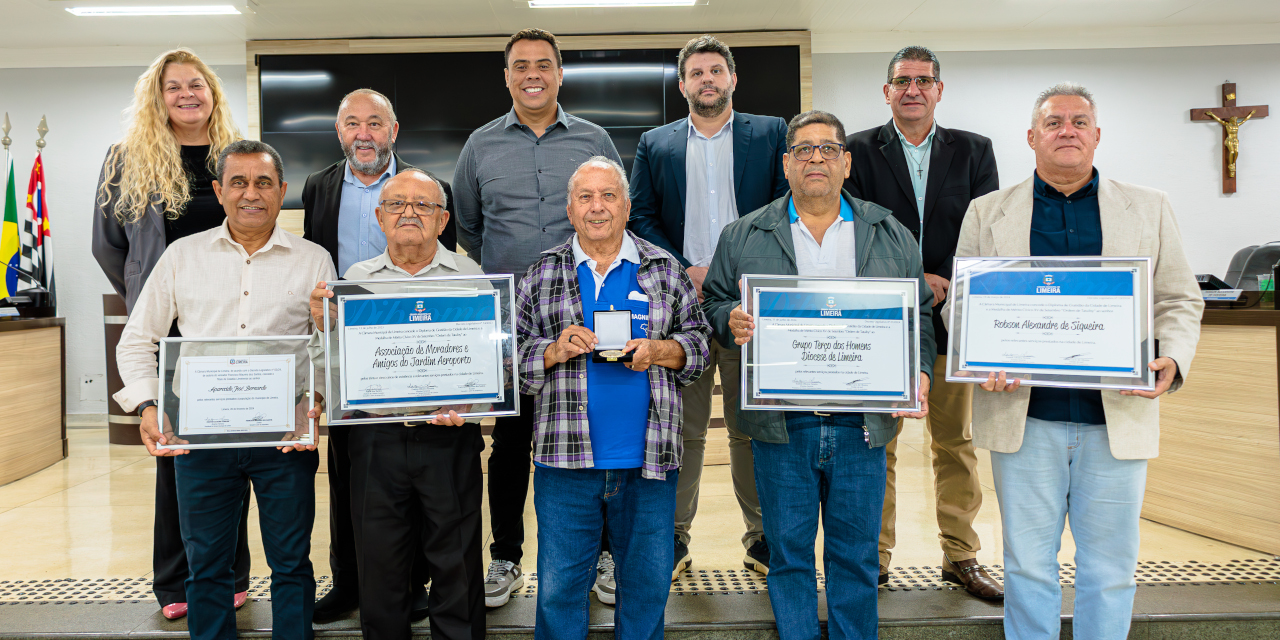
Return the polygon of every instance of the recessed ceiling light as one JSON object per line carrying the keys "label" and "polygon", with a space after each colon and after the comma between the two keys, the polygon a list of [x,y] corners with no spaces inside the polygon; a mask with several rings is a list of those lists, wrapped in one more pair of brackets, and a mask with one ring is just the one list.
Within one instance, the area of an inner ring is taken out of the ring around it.
{"label": "recessed ceiling light", "polygon": [[[699,0],[528,0],[529,8],[581,8],[604,7],[657,7],[690,6],[699,4]],[[705,4],[705,0],[700,3]]]}
{"label": "recessed ceiling light", "polygon": [[205,6],[142,6],[120,7],[74,7],[65,9],[74,15],[82,17],[95,16],[175,16],[198,15],[228,15],[241,14],[236,8],[230,5],[209,5]]}

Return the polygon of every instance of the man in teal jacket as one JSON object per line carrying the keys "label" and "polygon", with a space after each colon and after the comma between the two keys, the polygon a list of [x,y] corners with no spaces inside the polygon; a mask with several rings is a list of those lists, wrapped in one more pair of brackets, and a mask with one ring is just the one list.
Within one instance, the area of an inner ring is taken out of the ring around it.
{"label": "man in teal jacket", "polygon": [[738,411],[738,427],[752,439],[756,480],[771,557],[769,577],[770,598],[781,640],[819,640],[814,549],[819,515],[823,517],[829,637],[833,640],[877,638],[878,540],[885,482],[885,445],[894,437],[897,417],[924,417],[936,349],[931,319],[933,294],[924,277],[919,250],[911,234],[883,207],[853,198],[840,188],[850,171],[850,154],[844,150],[845,130],[835,115],[814,110],[798,115],[789,123],[784,168],[792,192],[728,226],[722,233],[704,285],[704,311],[725,347],[750,342],[754,327],[753,319],[741,309],[739,283],[742,274],[914,278],[919,282],[920,413],[871,413],[780,411]]}

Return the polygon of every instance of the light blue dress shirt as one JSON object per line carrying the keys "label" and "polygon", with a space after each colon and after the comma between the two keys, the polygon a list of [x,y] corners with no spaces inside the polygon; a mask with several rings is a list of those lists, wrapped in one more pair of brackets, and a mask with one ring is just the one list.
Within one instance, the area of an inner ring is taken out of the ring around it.
{"label": "light blue dress shirt", "polygon": [[897,126],[894,120],[894,127],[906,156],[909,175],[915,196],[920,222],[921,237],[923,237],[923,219],[926,191],[929,174],[929,166],[931,147],[936,131],[936,121],[932,126],[929,133],[919,146],[911,144]]}
{"label": "light blue dress shirt", "polygon": [[732,116],[718,132],[709,138],[705,136],[689,121],[686,145],[686,182],[684,254],[692,266],[709,267],[723,227],[738,219],[733,174],[734,163],[733,148]]}
{"label": "light blue dress shirt", "polygon": [[345,164],[338,221],[338,273],[344,273],[353,265],[378,256],[386,250],[386,239],[378,223],[375,211],[378,205],[381,189],[385,182],[396,173],[396,161],[393,155],[386,169],[375,182],[367,186],[353,175],[349,162]]}

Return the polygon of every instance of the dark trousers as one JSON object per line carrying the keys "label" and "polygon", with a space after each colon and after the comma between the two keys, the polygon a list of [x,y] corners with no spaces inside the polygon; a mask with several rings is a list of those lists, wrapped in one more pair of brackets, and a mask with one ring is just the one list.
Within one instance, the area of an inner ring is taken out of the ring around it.
{"label": "dark trousers", "polygon": [[311,640],[315,584],[309,553],[311,532],[315,514],[315,474],[318,467],[318,453],[293,451],[285,453],[270,447],[195,450],[174,460],[182,536],[186,547],[190,573],[186,583],[189,604],[188,626],[192,640],[235,640],[237,633],[233,596],[234,573],[232,569],[236,533],[242,522],[241,499],[251,482],[256,497],[264,549],[271,574],[272,638],[276,640]]}
{"label": "dark trousers", "polygon": [[[360,607],[363,636],[367,640],[407,640],[411,637],[410,622],[412,584],[410,562],[416,553],[425,555],[433,581],[428,600],[431,635],[436,640],[471,640],[485,638],[484,571],[482,556],[482,513],[483,483],[479,453],[485,448],[478,424],[459,427],[425,425],[416,427],[390,424],[354,426],[350,439],[351,490],[360,572]],[[423,515],[420,532],[413,514],[416,509]]]}
{"label": "dark trousers", "polygon": [[[344,598],[359,598],[359,581],[357,544],[352,521],[358,517],[352,508],[352,471],[350,451],[351,430],[364,428],[369,425],[345,426],[329,426],[327,465],[330,494],[329,522],[330,526],[330,566],[332,578],[332,589],[341,593]],[[413,555],[413,584],[419,587],[426,585],[430,579],[426,559],[419,548]],[[421,527],[421,512],[415,504],[411,514],[416,527]]]}
{"label": "dark trousers", "polygon": [[[153,591],[161,607],[188,601],[185,585],[189,573],[186,552],[182,541],[173,457],[157,457],[156,495],[153,540]],[[250,505],[249,491],[247,486],[243,495],[241,517],[234,563],[236,593],[245,591],[249,589],[250,566],[251,559],[247,538],[247,516]],[[166,406],[177,406],[178,398],[172,394],[172,381],[173,371],[168,371]],[[170,327],[169,337],[181,337],[175,320]]]}
{"label": "dark trousers", "polygon": [[[189,573],[186,553],[183,543],[179,520],[179,510],[173,457],[156,457],[157,464],[153,545],[153,590],[160,607],[188,601],[185,584]],[[250,504],[249,492],[246,486],[241,502],[241,517],[235,552],[235,592],[247,591],[249,587],[250,562],[251,558],[247,540],[247,516]]]}
{"label": "dark trousers", "polygon": [[488,497],[493,539],[489,549],[493,560],[504,560],[519,564],[523,556],[524,528],[523,516],[528,492],[536,402],[535,396],[519,394],[520,415],[496,418],[492,433],[492,442],[488,467]]}

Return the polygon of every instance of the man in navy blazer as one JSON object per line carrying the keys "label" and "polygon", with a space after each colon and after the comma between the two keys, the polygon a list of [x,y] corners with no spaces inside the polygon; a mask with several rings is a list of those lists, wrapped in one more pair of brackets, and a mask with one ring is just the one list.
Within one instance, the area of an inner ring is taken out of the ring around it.
{"label": "man in navy blazer", "polygon": [[[935,505],[943,554],[942,577],[966,587],[967,592],[984,599],[1003,598],[1003,587],[975,560],[981,544],[973,523],[983,501],[976,456],[969,428],[972,385],[945,382],[948,337],[939,312],[948,293],[960,228],[970,201],[1000,188],[991,140],[975,133],[937,126],[933,113],[944,92],[937,58],[928,48],[913,46],[902,49],[890,61],[884,94],[893,114],[889,123],[850,135],[845,142],[853,163],[844,187],[854,197],[886,207],[913,234],[921,248],[925,279],[935,294],[933,320],[938,352],[929,397],[928,420],[935,477]],[[895,535],[896,438],[886,447],[887,475],[880,543],[881,584],[886,583]]]}
{"label": "man in navy blazer", "polygon": [[[783,196],[790,188],[783,173],[782,158],[786,150],[786,123],[782,118],[739,113],[732,110],[732,95],[738,81],[731,49],[712,36],[705,35],[688,42],[678,55],[680,89],[690,104],[690,117],[643,133],[636,153],[631,181],[632,206],[629,227],[637,235],[670,252],[682,263],[702,299],[702,286],[723,227]],[[699,380],[684,389],[683,462],[678,481],[675,532],[675,557],[672,579],[691,565],[689,529],[696,512],[715,377],[712,371],[718,369],[723,385],[724,422],[730,438],[730,465],[735,492],[747,530],[741,539],[747,550],[744,566],[768,574],[769,558],[755,485],[751,441],[736,428],[735,410],[739,394],[739,353],[712,339],[708,371]]]}

